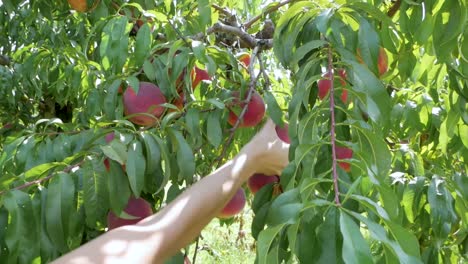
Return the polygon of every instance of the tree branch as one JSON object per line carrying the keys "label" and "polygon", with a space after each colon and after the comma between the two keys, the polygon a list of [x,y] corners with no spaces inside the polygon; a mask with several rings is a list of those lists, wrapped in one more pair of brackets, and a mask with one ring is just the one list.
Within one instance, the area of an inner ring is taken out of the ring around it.
{"label": "tree branch", "polygon": [[335,130],[336,121],[335,120],[335,112],[334,89],[334,83],[333,64],[333,60],[332,48],[329,43],[328,48],[328,75],[330,79],[330,102],[331,124],[331,128],[330,135],[331,133],[332,156],[332,169],[334,188],[335,198],[335,202],[339,207],[341,204],[339,194],[339,190],[338,181],[339,179],[337,171],[336,143]]}
{"label": "tree branch", "polygon": [[389,17],[393,17],[399,9],[401,4],[401,0],[395,0],[397,1],[393,1],[393,3],[389,10],[388,10],[387,14]]}
{"label": "tree branch", "polygon": [[[234,35],[238,37],[245,42],[247,46],[251,49],[253,49],[258,46],[262,46],[260,50],[271,49],[273,46],[273,39],[257,39],[239,27],[230,26],[222,23],[218,22],[211,27],[207,29],[206,34],[207,35],[212,34],[216,32],[220,32]],[[193,37],[193,39],[201,40],[205,35],[203,32],[201,32]]]}
{"label": "tree branch", "polygon": [[276,11],[283,6],[293,2],[297,0],[286,0],[282,2],[280,2],[275,6],[273,6],[269,8],[259,15],[253,18],[247,22],[243,24],[243,26],[246,30],[250,28],[252,25],[263,17],[268,14]]}
{"label": "tree branch", "polygon": [[[5,190],[0,192],[0,195],[2,195],[7,192],[13,190],[18,190],[26,188],[33,185],[39,184],[50,179],[56,175],[57,173],[57,171],[53,171],[47,176],[43,178],[38,179],[13,188],[11,189]],[[84,159],[77,163],[72,165],[67,166],[66,168],[61,171],[67,173],[69,172],[74,168],[79,166],[83,164],[85,161],[85,157]]]}

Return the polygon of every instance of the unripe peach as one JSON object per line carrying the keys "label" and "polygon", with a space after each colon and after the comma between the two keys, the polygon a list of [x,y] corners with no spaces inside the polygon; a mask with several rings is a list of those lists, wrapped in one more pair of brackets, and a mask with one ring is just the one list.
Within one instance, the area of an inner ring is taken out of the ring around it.
{"label": "unripe peach", "polygon": [[[130,86],[126,89],[123,96],[124,108],[124,112],[126,116],[131,115],[135,115],[131,117],[128,119],[135,124],[146,126],[153,125],[157,122],[156,118],[160,117],[163,113],[165,109],[161,104],[166,103],[166,99],[159,87],[152,83],[146,82],[140,82],[138,94],[135,93],[134,89]],[[140,113],[148,113],[154,116],[154,118],[147,115],[143,115]]]}
{"label": "unripe peach", "polygon": [[[261,96],[255,91],[254,91],[252,95],[251,100],[248,104],[247,109],[244,115],[242,120],[239,125],[239,127],[252,127],[257,125],[263,118],[265,114],[265,104]],[[239,92],[233,92],[234,100],[234,104],[238,106],[242,109],[245,105],[245,102],[241,102]],[[233,126],[234,126],[238,119],[238,115],[231,110],[229,113],[228,123]]]}
{"label": "unripe peach", "polygon": [[135,219],[126,219],[116,216],[111,210],[108,214],[107,219],[108,229],[111,230],[122,226],[129,225],[133,225],[137,223],[143,219],[153,214],[152,208],[150,204],[145,200],[141,198],[137,198],[131,197],[128,202],[124,210],[123,211],[130,216],[135,217]]}
{"label": "unripe peach", "polygon": [[254,194],[264,186],[270,183],[278,183],[279,181],[279,176],[277,175],[270,176],[259,173],[254,173],[248,180],[247,185],[250,191]]}
{"label": "unripe peach", "polygon": [[380,47],[379,51],[378,64],[377,64],[380,76],[381,76],[387,72],[388,68],[388,57],[384,48]]}
{"label": "unripe peach", "polygon": [[[336,158],[340,160],[347,159],[351,159],[353,155],[353,150],[349,148],[345,147],[336,146],[335,148]],[[347,172],[351,171],[351,167],[350,163],[342,161],[339,161],[338,164],[341,168]]]}
{"label": "unripe peach", "polygon": [[[331,77],[330,72],[328,72],[323,75],[324,78],[318,81],[318,95],[320,99],[324,99],[330,91],[332,83],[330,77]],[[340,82],[343,87],[346,85],[345,78],[346,80],[346,73],[344,69],[343,69],[338,70],[338,71]],[[341,89],[341,99],[345,104],[347,100],[348,93],[346,89]],[[334,90],[337,91],[339,90]]]}
{"label": "unripe peach", "polygon": [[242,211],[246,203],[246,199],[245,192],[242,188],[239,188],[235,194],[218,215],[218,217],[223,219],[232,217]]}

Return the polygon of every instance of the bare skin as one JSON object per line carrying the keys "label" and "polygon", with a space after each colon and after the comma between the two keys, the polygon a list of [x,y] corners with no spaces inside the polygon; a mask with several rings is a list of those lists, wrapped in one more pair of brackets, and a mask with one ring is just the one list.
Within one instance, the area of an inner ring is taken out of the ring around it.
{"label": "bare skin", "polygon": [[269,119],[259,133],[241,150],[239,154],[212,173],[194,184],[163,209],[157,213],[132,226],[124,226],[108,232],[54,261],[53,263],[103,263],[107,264],[126,263],[160,263],[172,256],[195,239],[206,225],[217,215],[247,179],[256,172],[271,175],[275,174],[279,175],[288,162],[288,156],[289,144],[285,143],[278,138],[275,131],[273,122]]}

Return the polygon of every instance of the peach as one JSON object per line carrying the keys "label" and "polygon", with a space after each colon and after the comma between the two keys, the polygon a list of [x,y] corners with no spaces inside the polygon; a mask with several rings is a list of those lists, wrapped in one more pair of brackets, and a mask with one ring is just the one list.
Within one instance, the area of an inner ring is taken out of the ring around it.
{"label": "peach", "polygon": [[143,219],[153,214],[152,208],[150,204],[142,198],[137,198],[131,197],[128,202],[124,210],[123,211],[127,214],[136,218],[134,219],[126,219],[116,216],[111,210],[108,214],[107,219],[108,229],[111,230],[122,226],[129,225],[133,225],[137,223]]}
{"label": "peach", "polygon": [[[324,99],[330,91],[332,83],[330,77],[330,73],[328,72],[323,75],[324,78],[318,81],[318,95],[320,99]],[[344,87],[346,84],[345,80],[346,78],[346,73],[344,69],[339,69],[338,72],[340,80],[341,85]],[[342,89],[341,92],[341,100],[346,104],[347,100],[348,93],[346,89]]]}
{"label": "peach", "polygon": [[279,176],[277,175],[270,176],[259,173],[254,173],[248,180],[247,185],[250,191],[254,194],[264,186],[270,183],[278,183],[279,181]]}
{"label": "peach", "polygon": [[205,70],[203,70],[197,67],[194,67],[191,72],[192,88],[193,89],[195,89],[201,81],[205,80],[209,80],[211,79],[207,71]]}
{"label": "peach", "polygon": [[[243,120],[240,122],[239,127],[252,127],[257,125],[263,118],[265,114],[265,104],[261,96],[255,91],[254,91],[250,102],[248,103],[246,112],[243,117]],[[239,98],[240,96],[238,91],[233,92],[234,100],[234,104],[242,109],[245,105],[245,102],[241,102]],[[228,123],[233,126],[234,126],[238,119],[237,114],[232,111],[229,112]]]}
{"label": "peach", "polygon": [[290,144],[290,139],[288,133],[288,124],[286,123],[282,126],[284,127],[281,127],[277,125],[275,126],[275,130],[277,134],[278,137],[284,142]]}
{"label": "peach", "polygon": [[239,188],[235,194],[231,199],[225,206],[218,215],[218,217],[224,219],[229,218],[241,212],[244,207],[246,203],[246,198],[244,189],[240,188]]}
{"label": "peach", "polygon": [[251,58],[249,54],[243,54],[239,57],[239,61],[243,63],[246,68],[248,68],[250,66]]}
{"label": "peach", "polygon": [[[353,155],[353,150],[349,148],[345,147],[335,146],[336,157],[338,160],[351,159]],[[351,171],[351,167],[350,163],[342,161],[339,161],[338,164],[341,168],[347,172]]]}
{"label": "peach", "polygon": [[[377,61],[377,65],[379,73],[379,76],[381,76],[387,72],[388,70],[388,57],[386,52],[384,48],[382,47],[380,47]],[[357,51],[357,59],[362,65],[364,62],[362,59],[359,48]]]}
{"label": "peach", "polygon": [[[126,116],[131,115],[135,115],[131,117],[128,119],[135,124],[145,126],[153,125],[157,122],[157,118],[159,118],[163,113],[165,109],[161,104],[166,103],[166,99],[159,87],[152,83],[146,82],[140,82],[138,94],[135,93],[134,89],[130,86],[126,89],[123,96],[124,108],[124,112]],[[141,115],[141,113],[148,113],[154,116],[154,118],[147,115]]]}
{"label": "peach", "polygon": [[96,7],[99,3],[99,0],[94,1],[92,6],[89,8],[88,9],[87,0],[68,0],[69,5],[70,3],[71,8],[77,11],[78,12],[86,12],[91,11],[96,8]]}

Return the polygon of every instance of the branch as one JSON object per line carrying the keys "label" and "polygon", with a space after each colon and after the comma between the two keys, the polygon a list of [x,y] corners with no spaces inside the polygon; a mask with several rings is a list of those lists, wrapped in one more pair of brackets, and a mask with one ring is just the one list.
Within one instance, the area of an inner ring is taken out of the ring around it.
{"label": "branch", "polygon": [[250,28],[252,25],[263,17],[268,14],[276,11],[283,6],[295,1],[297,0],[286,0],[284,1],[279,3],[275,6],[273,6],[265,10],[264,12],[248,21],[249,22],[244,23],[243,26],[246,30]]}
{"label": "branch", "polygon": [[220,7],[220,6],[216,4],[212,4],[211,6],[216,10],[220,12],[221,13],[222,13],[227,16],[232,16],[232,15],[231,11],[230,13],[228,9]]}
{"label": "branch", "polygon": [[4,55],[0,55],[0,65],[7,66],[9,66],[11,62],[10,58]]}
{"label": "branch", "polygon": [[[247,45],[251,50],[258,46],[261,46],[261,50],[267,49],[271,49],[273,46],[273,39],[257,39],[239,27],[230,26],[222,23],[218,22],[211,27],[207,29],[206,34],[207,35],[212,34],[216,32],[220,32],[234,35],[238,37],[247,44]],[[205,35],[203,32],[201,32],[193,37],[193,39],[201,40]]]}
{"label": "branch", "polygon": [[[57,171],[53,171],[55,172],[52,172],[47,176],[43,178],[38,179],[13,188],[11,189],[5,190],[0,192],[0,195],[2,195],[7,192],[13,190],[18,190],[26,188],[33,185],[39,184],[50,179],[54,176],[57,175]],[[81,165],[85,162],[85,159],[84,159],[79,162],[75,164],[67,166],[66,168],[61,171],[67,173],[69,172],[76,167],[80,166]]]}
{"label": "branch", "polygon": [[339,206],[341,205],[339,197],[338,175],[337,170],[336,144],[335,131],[335,124],[336,126],[335,115],[334,88],[333,60],[332,62],[333,55],[331,45],[329,43],[328,48],[328,68],[327,70],[330,77],[330,101],[331,123],[331,134],[332,156],[332,170],[334,186],[335,198],[335,203]]}
{"label": "branch", "polygon": [[397,1],[393,1],[393,3],[389,10],[388,10],[387,14],[389,17],[393,17],[399,9],[401,4],[401,0],[395,0]]}

